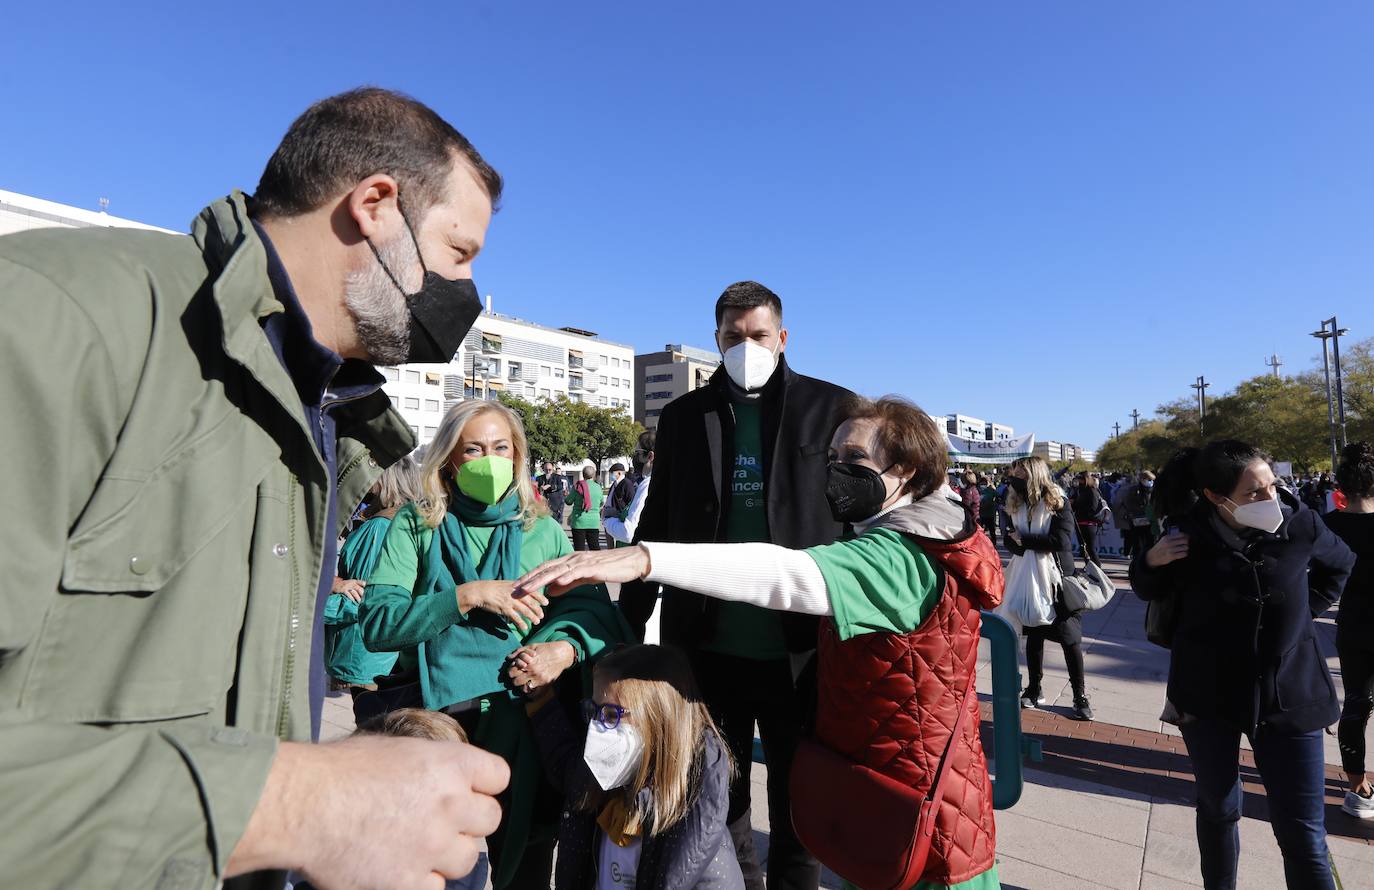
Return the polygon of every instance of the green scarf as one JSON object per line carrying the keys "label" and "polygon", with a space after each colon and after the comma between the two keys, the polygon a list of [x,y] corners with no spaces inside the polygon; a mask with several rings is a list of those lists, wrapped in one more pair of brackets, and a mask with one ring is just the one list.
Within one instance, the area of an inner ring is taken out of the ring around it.
{"label": "green scarf", "polygon": [[[428,595],[451,596],[458,585],[475,580],[516,579],[521,575],[520,559],[523,536],[518,492],[513,492],[495,505],[485,505],[451,489],[450,508],[434,534],[419,577],[426,580]],[[467,616],[418,646],[421,690],[425,708],[437,709],[507,689],[503,668],[506,657],[522,644],[518,633],[501,615],[475,608]],[[474,562],[468,527],[493,527],[493,533],[479,564]]]}

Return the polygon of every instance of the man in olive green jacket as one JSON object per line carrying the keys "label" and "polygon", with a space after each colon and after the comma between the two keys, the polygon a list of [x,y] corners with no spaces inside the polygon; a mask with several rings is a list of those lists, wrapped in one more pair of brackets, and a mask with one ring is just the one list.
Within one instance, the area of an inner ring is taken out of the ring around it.
{"label": "man in olive green jacket", "polygon": [[202,211],[190,237],[123,230],[33,231],[0,238],[2,445],[12,465],[0,610],[0,883],[25,888],[210,888],[229,877],[228,886],[282,886],[286,868],[302,872],[323,888],[435,886],[470,869],[480,838],[496,827],[507,772],[499,759],[462,745],[376,738],[310,746],[312,648],[319,586],[332,578],[334,538],[382,470],[414,447],[411,432],[391,407],[369,362],[448,361],[473,320],[470,269],[500,190],[500,178],[458,132],[416,101],[382,90],[358,90],[316,104],[291,127],[251,201],[237,192]]}

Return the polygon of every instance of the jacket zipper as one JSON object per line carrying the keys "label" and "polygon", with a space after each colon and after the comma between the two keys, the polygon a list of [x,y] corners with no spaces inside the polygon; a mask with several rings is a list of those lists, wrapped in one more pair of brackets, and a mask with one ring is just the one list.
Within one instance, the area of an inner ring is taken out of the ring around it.
{"label": "jacket zipper", "polygon": [[[290,574],[290,612],[288,626],[288,635],[284,660],[282,692],[277,734],[279,738],[285,738],[289,728],[289,716],[294,675],[294,663],[300,619],[300,583],[294,564],[287,567]],[[295,542],[296,511],[294,497],[288,497],[288,542]],[[293,491],[299,481],[293,472],[290,476],[291,487]]]}

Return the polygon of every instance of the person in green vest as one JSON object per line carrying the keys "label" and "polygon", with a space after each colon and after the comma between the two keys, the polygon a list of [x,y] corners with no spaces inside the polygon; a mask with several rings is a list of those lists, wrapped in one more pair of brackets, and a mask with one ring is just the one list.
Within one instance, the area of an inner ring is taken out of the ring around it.
{"label": "person in green vest", "polygon": [[535,495],[529,475],[516,470],[528,464],[528,446],[519,416],[498,402],[464,401],[447,412],[420,468],[420,498],[398,511],[388,531],[358,616],[364,644],[371,650],[398,652],[394,673],[380,684],[392,707],[416,704],[454,716],[475,744],[506,759],[511,768],[511,788],[500,797],[504,820],[489,844],[494,889],[549,887],[560,798],[543,775],[521,698],[551,688],[571,708],[591,691],[590,665],[604,649],[629,641],[632,633],[601,584],[585,586],[551,607],[542,596],[513,597],[510,581],[543,562],[572,552],[566,535]]}
{"label": "person in green vest", "polygon": [[386,470],[369,493],[369,511],[373,514],[350,534],[341,549],[334,591],[327,599],[325,606],[325,667],[333,681],[349,688],[355,698],[362,691],[377,689],[376,680],[389,674],[398,658],[395,652],[372,652],[364,645],[358,621],[359,607],[365,595],[366,583],[375,568],[393,518],[401,508],[418,497],[418,466],[408,455]]}
{"label": "person in green vest", "polygon": [[573,548],[578,551],[595,551],[600,549],[600,516],[604,495],[600,486],[594,479],[597,470],[591,466],[583,466],[581,477],[566,497],[565,503],[573,508],[569,524],[573,539]]}

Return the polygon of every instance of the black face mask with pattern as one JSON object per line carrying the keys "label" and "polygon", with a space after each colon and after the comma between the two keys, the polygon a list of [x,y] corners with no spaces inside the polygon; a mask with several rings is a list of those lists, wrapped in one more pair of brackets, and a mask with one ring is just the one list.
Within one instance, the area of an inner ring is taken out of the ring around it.
{"label": "black face mask with pattern", "polygon": [[881,477],[891,466],[880,472],[860,464],[832,462],[827,467],[826,497],[830,507],[832,517],[838,522],[849,523],[860,522],[873,516],[881,510],[888,496],[887,488]]}
{"label": "black face mask with pattern", "polygon": [[446,363],[452,360],[482,309],[480,298],[472,279],[447,279],[426,268],[413,228],[402,209],[401,214],[416,250],[424,275],[420,289],[408,295],[369,238],[368,243],[381,267],[405,298],[410,315],[408,362],[421,363]]}

